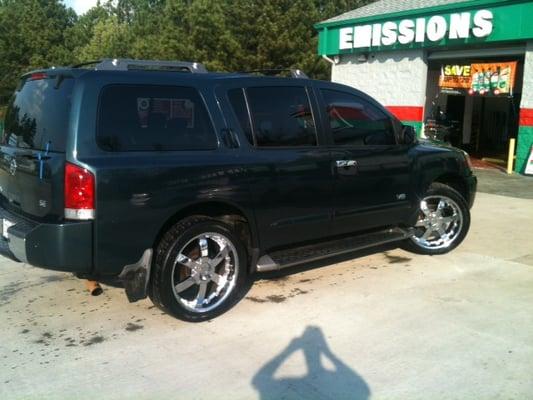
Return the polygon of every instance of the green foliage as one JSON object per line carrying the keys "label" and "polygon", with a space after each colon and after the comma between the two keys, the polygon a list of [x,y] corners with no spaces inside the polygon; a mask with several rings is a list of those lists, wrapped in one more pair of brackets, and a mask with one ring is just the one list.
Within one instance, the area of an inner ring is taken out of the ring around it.
{"label": "green foliage", "polygon": [[95,60],[105,57],[129,57],[143,59],[193,60],[205,63],[210,70],[233,71],[267,68],[300,68],[313,77],[327,79],[330,66],[317,55],[317,34],[313,27],[315,23],[366,4],[369,0],[127,0],[103,1],[82,16],[77,16],[59,0],[0,0],[0,105],[13,90],[21,74],[32,69]]}
{"label": "green foliage", "polygon": [[76,21],[76,16],[73,10],[65,8],[63,4],[55,0],[0,0],[0,101],[9,95],[21,74],[26,71],[31,69],[70,61],[70,52],[65,46],[65,30],[74,25]]}

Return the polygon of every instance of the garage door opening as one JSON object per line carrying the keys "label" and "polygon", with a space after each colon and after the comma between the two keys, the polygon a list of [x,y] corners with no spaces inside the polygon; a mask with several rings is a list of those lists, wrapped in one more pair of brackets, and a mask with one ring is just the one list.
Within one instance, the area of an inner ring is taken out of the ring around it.
{"label": "garage door opening", "polygon": [[466,151],[474,158],[502,167],[507,165],[509,140],[518,136],[519,122],[519,107],[522,89],[524,56],[506,56],[500,57],[466,58],[438,60],[429,60],[428,65],[428,74],[424,120],[424,135],[428,138],[448,143]]}

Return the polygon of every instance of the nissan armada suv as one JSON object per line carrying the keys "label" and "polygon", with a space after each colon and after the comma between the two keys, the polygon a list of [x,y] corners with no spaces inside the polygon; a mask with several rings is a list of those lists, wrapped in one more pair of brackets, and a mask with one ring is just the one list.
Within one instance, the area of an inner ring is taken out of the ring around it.
{"label": "nissan armada suv", "polygon": [[287,77],[261,76],[249,73],[209,73],[201,64],[117,59],[72,67],[39,70],[24,75],[9,104],[2,136],[0,167],[0,221],[2,229],[1,253],[9,257],[38,267],[71,272],[84,279],[122,279],[130,302],[149,296],[157,306],[179,318],[198,322],[222,313],[238,300],[250,274],[279,269],[392,241],[414,252],[432,255],[446,253],[459,245],[467,233],[477,184],[465,152],[416,140],[413,127],[403,126],[390,112],[364,93],[336,83],[311,80],[297,69]]}

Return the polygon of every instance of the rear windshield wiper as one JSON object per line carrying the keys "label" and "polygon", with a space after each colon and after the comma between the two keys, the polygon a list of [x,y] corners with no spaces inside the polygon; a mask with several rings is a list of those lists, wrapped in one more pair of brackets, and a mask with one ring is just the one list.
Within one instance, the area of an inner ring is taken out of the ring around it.
{"label": "rear windshield wiper", "polygon": [[20,148],[16,148],[9,146],[3,146],[3,152],[8,154],[13,157],[23,157],[31,159],[45,160],[50,158],[49,154],[48,156],[49,151],[50,143],[47,143],[46,150],[28,149]]}

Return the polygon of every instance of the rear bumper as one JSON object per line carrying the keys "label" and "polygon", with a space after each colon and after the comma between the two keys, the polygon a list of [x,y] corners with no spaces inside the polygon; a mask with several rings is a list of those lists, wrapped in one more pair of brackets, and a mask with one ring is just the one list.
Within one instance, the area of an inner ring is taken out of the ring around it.
{"label": "rear bumper", "polygon": [[19,261],[38,267],[60,271],[83,273],[89,273],[92,269],[92,221],[86,221],[51,224],[47,223],[38,223],[24,219],[0,207],[0,230],[3,226],[3,220],[6,219],[15,224],[7,229],[7,239],[0,235],[0,254]]}

